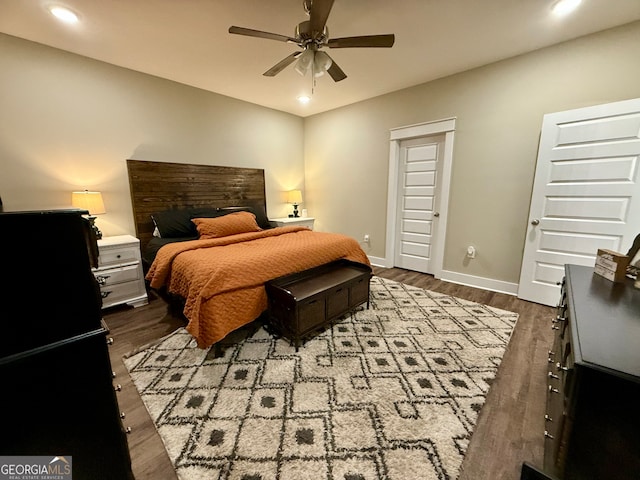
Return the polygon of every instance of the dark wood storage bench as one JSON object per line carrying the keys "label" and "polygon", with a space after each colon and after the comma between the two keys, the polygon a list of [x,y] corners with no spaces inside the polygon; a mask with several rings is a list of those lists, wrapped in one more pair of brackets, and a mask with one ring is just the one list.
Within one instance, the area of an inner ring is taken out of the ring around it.
{"label": "dark wood storage bench", "polygon": [[339,260],[334,262],[273,280],[266,283],[266,290],[268,297],[268,314],[270,325],[281,335],[289,339],[298,349],[303,339],[318,330],[326,327],[342,316],[364,303],[369,307],[370,280],[373,270],[367,265],[346,260]]}

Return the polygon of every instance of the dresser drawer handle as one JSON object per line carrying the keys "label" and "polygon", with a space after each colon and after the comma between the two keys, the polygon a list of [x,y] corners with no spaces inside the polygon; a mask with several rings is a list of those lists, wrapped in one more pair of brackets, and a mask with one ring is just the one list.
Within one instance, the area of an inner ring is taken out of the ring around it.
{"label": "dresser drawer handle", "polygon": [[102,291],[101,294],[101,298],[103,298],[103,299],[108,297],[112,292],[110,291]]}
{"label": "dresser drawer handle", "polygon": [[548,377],[554,379],[559,379],[559,376],[554,374],[552,373],[554,372],[549,371],[548,373]]}
{"label": "dresser drawer handle", "polygon": [[128,434],[130,434],[132,432],[132,428],[130,427],[126,427],[125,429],[125,433]]}
{"label": "dresser drawer handle", "polygon": [[114,387],[115,392],[116,391],[120,391],[122,390],[122,386],[120,384],[116,384]]}
{"label": "dresser drawer handle", "polygon": [[553,419],[547,414],[545,414],[544,419],[545,417],[545,421],[552,422],[553,422]]}
{"label": "dresser drawer handle", "polygon": [[[114,339],[111,337],[110,337],[106,339],[106,340],[107,345],[113,345],[114,343]],[[115,379],[115,372],[112,372],[112,375]]]}
{"label": "dresser drawer handle", "polygon": [[558,330],[560,329],[559,326],[555,325],[554,324],[551,328],[553,329],[551,330]]}
{"label": "dresser drawer handle", "polygon": [[553,388],[550,384],[548,387],[549,392],[552,393],[559,393],[559,390],[557,388]]}
{"label": "dresser drawer handle", "polygon": [[568,371],[569,369],[568,367],[564,366],[562,366],[560,362],[557,362],[556,365],[557,370],[560,371]]}
{"label": "dresser drawer handle", "polygon": [[555,352],[551,350],[549,350],[548,353],[549,357],[551,357],[555,355]]}
{"label": "dresser drawer handle", "polygon": [[97,281],[100,286],[102,286],[106,285],[107,281],[107,280],[110,276],[97,275],[96,278]]}
{"label": "dresser drawer handle", "polygon": [[544,432],[544,436],[547,438],[552,439],[554,439],[554,436],[548,433],[549,432],[545,430]]}

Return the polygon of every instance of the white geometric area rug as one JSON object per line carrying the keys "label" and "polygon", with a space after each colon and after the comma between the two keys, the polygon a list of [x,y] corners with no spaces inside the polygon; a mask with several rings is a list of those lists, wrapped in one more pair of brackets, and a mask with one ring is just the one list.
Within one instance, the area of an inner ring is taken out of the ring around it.
{"label": "white geometric area rug", "polygon": [[477,418],[519,315],[373,276],[371,283],[371,308],[363,307],[307,342],[297,353],[287,340],[273,338],[259,325],[236,332],[224,340],[224,357],[216,358],[197,348],[190,335],[182,328],[154,345],[124,360],[181,480],[371,480],[456,479]]}

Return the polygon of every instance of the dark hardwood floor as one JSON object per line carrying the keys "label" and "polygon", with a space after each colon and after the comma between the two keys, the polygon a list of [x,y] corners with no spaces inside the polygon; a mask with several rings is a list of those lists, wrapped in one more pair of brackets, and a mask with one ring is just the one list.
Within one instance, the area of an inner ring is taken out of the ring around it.
{"label": "dark hardwood floor", "polygon": [[[432,276],[395,268],[390,269],[375,267],[373,272],[378,276],[518,313],[519,318],[497,374],[480,415],[463,464],[459,480],[515,480],[520,478],[520,470],[523,460],[542,466],[547,360],[553,337],[549,322],[555,312],[553,308],[520,300],[512,296],[439,281]],[[123,356],[168,334],[184,324],[179,315],[172,313],[163,300],[155,296],[152,291],[149,304],[135,309],[126,307],[105,311],[104,317],[114,339],[110,352],[113,369],[116,374],[115,382],[123,386],[118,395],[119,406],[126,415],[124,425],[132,428],[128,438],[135,478],[139,480],[178,480],[163,444],[130,378],[122,360]]]}

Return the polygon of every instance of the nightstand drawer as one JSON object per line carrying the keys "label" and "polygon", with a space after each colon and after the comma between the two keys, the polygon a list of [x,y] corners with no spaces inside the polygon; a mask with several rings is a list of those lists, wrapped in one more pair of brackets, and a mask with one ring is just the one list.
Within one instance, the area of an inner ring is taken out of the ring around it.
{"label": "nightstand drawer", "polygon": [[98,261],[99,268],[114,265],[120,265],[128,263],[135,263],[139,261],[138,247],[135,245],[133,246],[111,248],[100,248],[100,251]]}
{"label": "nightstand drawer", "polygon": [[104,308],[127,301],[128,302],[143,296],[146,297],[146,291],[141,288],[141,284],[138,282],[127,282],[100,287],[103,304],[103,308]]}
{"label": "nightstand drawer", "polygon": [[103,287],[131,281],[137,281],[140,277],[140,270],[136,264],[126,266],[117,268],[95,271],[94,270],[94,275],[100,286]]}

